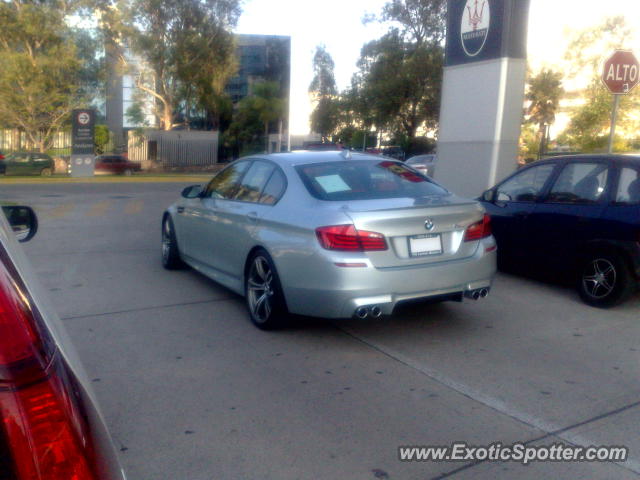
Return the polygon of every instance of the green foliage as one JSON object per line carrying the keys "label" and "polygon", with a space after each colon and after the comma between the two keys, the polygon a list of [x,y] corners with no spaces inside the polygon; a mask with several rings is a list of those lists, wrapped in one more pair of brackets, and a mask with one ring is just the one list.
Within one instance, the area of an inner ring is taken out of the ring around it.
{"label": "green foliage", "polygon": [[519,146],[519,156],[523,159],[534,159],[538,158],[540,144],[540,140],[538,131],[535,124],[526,122],[522,127],[521,132]]}
{"label": "green foliage", "polygon": [[317,45],[313,60],[314,77],[309,87],[309,92],[316,96],[316,98],[325,98],[329,96],[335,96],[337,93],[334,71],[335,64],[331,56],[326,50],[325,45]]}
{"label": "green foliage", "polygon": [[94,131],[95,137],[94,143],[95,141],[96,152],[99,154],[105,153],[109,144],[110,138],[110,132],[107,126],[102,124],[95,125]]}
{"label": "green foliage", "polygon": [[437,125],[444,53],[440,45],[406,43],[399,31],[394,29],[380,39],[370,42],[363,47],[358,65],[359,69],[354,83],[358,84],[357,93],[358,98],[354,102],[363,124],[374,123],[378,128],[406,134],[410,139],[414,138],[419,127],[433,128]]}
{"label": "green foliage", "polygon": [[540,126],[553,124],[555,120],[555,115],[564,91],[562,84],[562,74],[559,72],[555,72],[550,69],[542,69],[539,73],[529,79],[525,97],[530,103],[527,112],[527,122]]}
{"label": "green foliage", "polygon": [[77,49],[63,17],[68,5],[59,2],[0,2],[0,67],[0,118],[4,126],[21,128],[30,140],[44,153],[51,145],[55,134],[69,118],[71,110],[81,105],[81,63],[77,54]]}
{"label": "green foliage", "polygon": [[231,30],[236,23],[240,13],[239,0],[133,0],[126,12],[122,25],[114,25],[118,33],[127,37],[134,52],[144,60],[137,66],[128,65],[136,76],[136,86],[155,99],[155,115],[163,129],[169,130],[176,126],[176,113],[181,105],[186,105],[187,116],[191,108],[215,109],[227,80],[235,73],[234,46]]}
{"label": "green foliage", "polygon": [[384,130],[407,137],[407,142],[412,143],[419,128],[433,129],[437,127],[444,55],[443,44],[445,25],[446,0],[391,0],[384,7],[379,20],[391,23],[391,28],[384,36],[365,45],[362,49],[357,72],[353,77],[351,87],[344,96],[356,123],[367,129],[374,125],[379,130]]}
{"label": "green foliage", "polygon": [[[570,145],[572,149],[584,152],[600,152],[605,151],[608,143],[611,115],[613,104],[612,96],[602,83],[598,74],[592,81],[584,93],[585,103],[573,112],[569,126],[566,131],[563,140]],[[632,94],[621,96],[617,117],[617,129],[632,126],[634,119],[629,113],[638,108],[638,92]],[[614,151],[627,151],[630,147],[627,141],[616,135],[614,146]]]}
{"label": "green foliage", "polygon": [[394,22],[400,25],[404,38],[418,45],[422,45],[426,43],[433,45],[439,45],[443,44],[445,37],[446,9],[446,0],[392,0],[383,7],[382,20],[387,21]]}
{"label": "green foliage", "polygon": [[[528,155],[535,150],[536,155],[541,148],[546,151],[546,125],[554,124],[556,111],[558,110],[561,98],[564,93],[562,85],[562,73],[553,71],[550,69],[543,69],[537,75],[529,77],[525,98],[529,103],[525,116],[525,123],[535,125],[539,128],[535,139],[527,138],[524,140],[528,143],[527,147]],[[538,147],[533,148],[531,143],[538,142]]]}
{"label": "green foliage", "polygon": [[341,105],[337,95],[337,91],[334,73],[334,63],[332,58],[323,45],[316,46],[316,50],[313,60],[313,64],[314,76],[309,87],[309,92],[314,98],[316,104],[310,118],[311,130],[320,134],[323,140],[327,140],[330,136],[334,134],[338,128]]}
{"label": "green foliage", "polygon": [[[574,77],[585,76],[592,79],[582,94],[585,103],[572,111],[570,124],[560,140],[571,146],[572,150],[587,152],[599,152],[607,149],[613,100],[611,95],[601,82],[601,71],[603,60],[602,51],[607,57],[615,48],[632,48],[628,43],[633,36],[631,30],[623,16],[605,18],[601,24],[578,32],[570,42],[565,58],[571,63],[570,75]],[[636,88],[631,94],[621,96],[616,131],[630,133],[636,132],[640,126],[631,113],[640,109],[640,89]],[[614,142],[614,151],[627,151],[632,148],[629,142],[616,135]]]}
{"label": "green foliage", "polygon": [[282,117],[286,106],[280,95],[280,88],[277,82],[262,82],[254,85],[252,95],[246,97],[240,101],[232,122],[225,135],[224,142],[225,147],[240,155],[259,152],[268,150],[268,143],[269,125]]}

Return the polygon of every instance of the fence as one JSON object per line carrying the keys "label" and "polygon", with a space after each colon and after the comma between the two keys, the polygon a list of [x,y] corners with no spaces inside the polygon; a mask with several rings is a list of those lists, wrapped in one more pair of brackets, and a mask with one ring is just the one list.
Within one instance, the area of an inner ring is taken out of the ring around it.
{"label": "fence", "polygon": [[[29,139],[25,132],[15,129],[0,129],[0,151],[7,153],[22,151],[37,151],[40,147]],[[55,155],[66,155],[70,154],[71,146],[71,132],[67,131],[60,131],[55,134],[52,145],[48,153]]]}
{"label": "fence", "polygon": [[151,131],[141,134],[130,131],[128,137],[128,158],[133,161],[142,162],[142,169],[152,169],[156,167],[204,167],[214,165],[218,162],[218,132],[184,131]]}

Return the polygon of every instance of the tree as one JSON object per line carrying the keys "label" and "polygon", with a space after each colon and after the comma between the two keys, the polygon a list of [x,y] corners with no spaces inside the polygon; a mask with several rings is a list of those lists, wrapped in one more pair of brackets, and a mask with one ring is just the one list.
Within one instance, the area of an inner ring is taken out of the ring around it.
{"label": "tree", "polygon": [[413,43],[417,46],[421,46],[425,44],[442,45],[445,38],[446,10],[446,0],[392,0],[383,7],[381,20],[398,23],[404,39]]}
{"label": "tree", "polygon": [[[574,148],[583,152],[603,151],[607,145],[612,105],[612,96],[600,81],[602,60],[617,48],[630,48],[629,39],[633,37],[631,29],[623,16],[605,18],[600,25],[577,32],[569,44],[565,58],[569,63],[568,78],[585,78],[589,82],[580,93],[584,100],[582,104],[572,110],[570,124],[562,138]],[[640,108],[640,89],[636,88],[632,93],[622,96],[618,112],[617,132],[636,132],[639,126],[631,112]],[[614,149],[621,152],[626,148],[625,142],[620,139],[614,143]]]}
{"label": "tree", "polygon": [[337,99],[337,91],[334,72],[334,62],[331,56],[323,45],[318,45],[313,60],[313,64],[314,76],[309,86],[309,92],[312,96],[316,104],[311,116],[311,127],[312,131],[319,133],[324,141],[335,132],[338,124],[339,107],[339,103]]}
{"label": "tree", "polygon": [[[419,45],[405,42],[399,30],[393,29],[380,39],[370,42],[364,46],[358,63],[360,80],[355,82],[360,84],[358,95],[363,99],[358,103],[362,105],[363,101],[369,101],[363,112],[377,127],[406,135],[410,142],[415,138],[418,128],[423,125],[429,128],[435,128],[438,119],[443,57],[443,50],[441,46],[427,44]],[[368,122],[363,118],[363,124]]]}
{"label": "tree", "polygon": [[211,101],[209,96],[222,93],[222,87],[235,72],[235,64],[233,60],[233,39],[231,30],[236,23],[240,13],[239,0],[133,0],[127,14],[123,31],[133,51],[142,61],[135,65],[128,61],[129,68],[134,71],[136,78],[136,87],[153,97],[155,101],[154,113],[162,129],[169,130],[176,126],[176,115],[181,105],[187,105],[187,111],[194,104],[204,108],[215,108],[215,102]]}
{"label": "tree", "polygon": [[538,142],[540,146],[539,152],[544,154],[547,132],[547,126],[555,123],[555,115],[558,109],[561,98],[564,92],[562,85],[562,74],[559,72],[555,72],[550,69],[542,69],[537,75],[533,76],[529,79],[528,85],[525,97],[529,104],[526,110],[525,122],[538,126]]}
{"label": "tree", "polygon": [[391,0],[383,7],[382,14],[374,19],[391,24],[388,34],[363,46],[358,65],[359,70],[354,76],[350,95],[362,125],[375,125],[377,129],[387,130],[399,137],[406,137],[409,145],[414,142],[419,128],[433,129],[437,127],[444,55],[443,44],[445,28],[446,0]]}
{"label": "tree", "polygon": [[317,98],[331,96],[335,96],[337,93],[334,71],[335,65],[331,56],[326,50],[325,45],[317,45],[313,60],[313,66],[314,76],[309,87],[309,92]]}
{"label": "tree", "polygon": [[275,82],[265,81],[254,85],[253,90],[254,100],[253,107],[256,111],[264,127],[265,152],[269,151],[269,127],[270,123],[281,119],[283,115],[285,107],[285,103],[280,96],[280,86]]}
{"label": "tree", "polygon": [[69,120],[71,109],[81,106],[81,67],[75,44],[65,23],[65,12],[69,11],[66,3],[53,1],[31,2],[14,0],[13,2],[0,2],[0,71],[0,117],[5,125],[22,129],[30,140],[42,153],[50,148],[55,134]]}

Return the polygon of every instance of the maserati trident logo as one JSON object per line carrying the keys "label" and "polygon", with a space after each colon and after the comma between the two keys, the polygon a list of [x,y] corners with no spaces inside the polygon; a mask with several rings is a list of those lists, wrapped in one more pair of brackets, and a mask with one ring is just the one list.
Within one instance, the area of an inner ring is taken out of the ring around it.
{"label": "maserati trident logo", "polygon": [[434,226],[434,223],[432,219],[426,219],[425,224],[425,228],[428,232],[429,231],[433,230]]}
{"label": "maserati trident logo", "polygon": [[489,0],[467,0],[462,16],[461,25],[461,40],[463,49],[468,56],[473,57],[477,55],[482,51],[488,35],[490,24],[490,9]]}

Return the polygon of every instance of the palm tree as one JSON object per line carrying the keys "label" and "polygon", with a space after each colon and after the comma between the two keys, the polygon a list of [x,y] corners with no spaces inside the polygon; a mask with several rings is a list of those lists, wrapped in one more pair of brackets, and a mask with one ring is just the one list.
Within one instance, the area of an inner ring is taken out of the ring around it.
{"label": "palm tree", "polygon": [[276,82],[270,82],[266,81],[254,85],[253,90],[253,94],[255,98],[254,106],[258,112],[259,117],[264,126],[265,144],[265,154],[269,149],[269,127],[270,123],[281,118],[283,114],[285,106],[285,101],[281,98],[279,84]]}
{"label": "palm tree", "polygon": [[556,112],[559,106],[560,100],[564,92],[562,85],[562,74],[559,72],[555,72],[550,69],[544,69],[530,79],[527,91],[525,98],[530,102],[526,112],[527,116],[527,122],[538,126],[538,133],[540,140],[540,154],[544,153],[548,126],[554,123]]}

